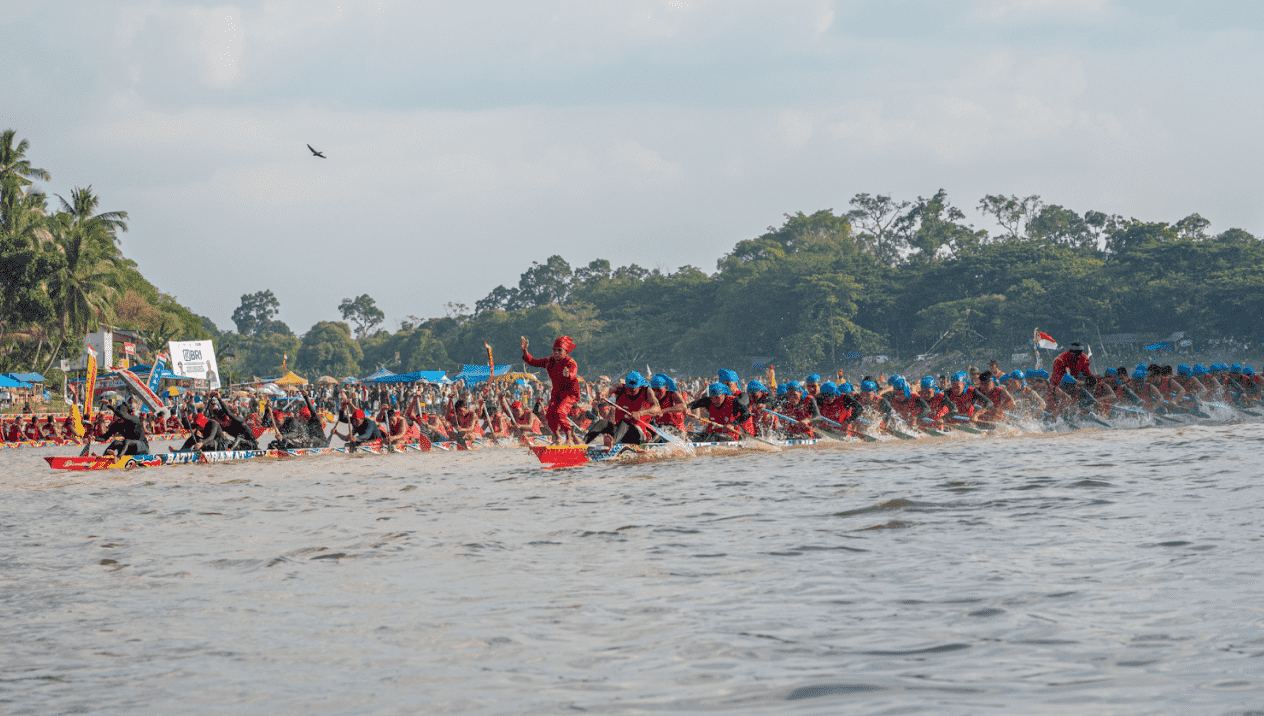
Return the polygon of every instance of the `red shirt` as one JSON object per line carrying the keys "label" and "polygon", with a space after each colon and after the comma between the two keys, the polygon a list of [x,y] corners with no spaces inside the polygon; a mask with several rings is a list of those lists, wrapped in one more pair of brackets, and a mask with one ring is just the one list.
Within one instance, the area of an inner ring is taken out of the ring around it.
{"label": "red shirt", "polygon": [[524,362],[534,367],[542,367],[546,369],[552,383],[552,390],[550,402],[557,402],[568,397],[578,399],[580,395],[580,388],[577,362],[568,356],[559,359],[552,356],[541,359],[533,358],[525,348],[522,355]]}
{"label": "red shirt", "polygon": [[1050,393],[1052,394],[1052,388],[1059,385],[1063,375],[1069,374],[1078,379],[1083,375],[1091,373],[1089,357],[1082,353],[1076,356],[1068,350],[1058,356],[1054,361],[1051,372],[1049,383],[1051,387]]}

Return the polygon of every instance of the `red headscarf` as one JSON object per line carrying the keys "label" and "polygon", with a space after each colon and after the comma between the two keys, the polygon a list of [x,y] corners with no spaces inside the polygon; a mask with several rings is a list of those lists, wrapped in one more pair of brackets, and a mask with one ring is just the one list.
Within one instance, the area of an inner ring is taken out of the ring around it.
{"label": "red headscarf", "polygon": [[568,353],[572,352],[575,349],[576,345],[571,337],[567,336],[561,336],[555,340],[553,346],[555,349],[560,347],[564,351]]}

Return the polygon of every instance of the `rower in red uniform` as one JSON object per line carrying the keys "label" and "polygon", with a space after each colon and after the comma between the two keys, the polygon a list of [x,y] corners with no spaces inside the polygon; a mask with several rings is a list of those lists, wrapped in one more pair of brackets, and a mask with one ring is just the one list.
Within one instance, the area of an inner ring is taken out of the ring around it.
{"label": "rower in red uniform", "polygon": [[1059,355],[1054,361],[1049,379],[1050,388],[1046,402],[1053,402],[1053,391],[1056,387],[1061,385],[1061,379],[1063,375],[1069,375],[1078,379],[1083,376],[1091,374],[1090,361],[1089,357],[1084,354],[1084,346],[1076,341],[1068,345],[1068,350]]}
{"label": "rower in red uniform", "polygon": [[686,403],[681,396],[674,380],[665,374],[660,373],[651,377],[649,384],[659,402],[660,414],[653,416],[649,422],[659,428],[670,427],[682,434],[685,432],[685,417],[687,408]]}
{"label": "rower in red uniform", "polygon": [[820,414],[815,400],[803,397],[803,391],[798,381],[790,381],[787,385],[785,400],[778,411],[794,421],[781,426],[787,433],[810,438],[815,438],[815,434],[811,426],[812,421],[819,419]]}
{"label": "rower in red uniform", "polygon": [[597,420],[590,427],[585,437],[585,444],[591,443],[598,435],[610,435],[610,443],[641,444],[649,441],[649,436],[653,434],[644,418],[655,415],[661,412],[656,395],[639,372],[633,371],[626,375],[622,384],[616,386],[609,391],[608,395],[613,397],[615,405],[609,420]]}
{"label": "rower in red uniform", "polygon": [[691,410],[705,408],[708,412],[707,429],[694,436],[699,442],[725,441],[736,441],[741,439],[741,427],[750,420],[750,414],[744,405],[733,397],[727,385],[717,382],[708,386],[708,394],[690,403],[687,407]]}
{"label": "rower in red uniform", "polygon": [[1013,410],[1016,404],[1014,399],[1010,393],[996,382],[991,371],[985,371],[979,375],[979,385],[976,392],[988,399],[992,405],[980,412],[977,419],[986,422],[994,422],[1003,421],[1006,416],[1006,411]]}
{"label": "rower in red uniform", "polygon": [[574,443],[568,420],[571,409],[580,399],[580,392],[577,362],[568,355],[575,349],[575,342],[568,336],[561,336],[554,341],[552,354],[548,358],[540,359],[533,358],[528,351],[529,340],[525,337],[521,337],[522,356],[525,363],[534,367],[542,367],[546,369],[552,383],[550,398],[545,417],[547,425],[554,435],[554,444]]}

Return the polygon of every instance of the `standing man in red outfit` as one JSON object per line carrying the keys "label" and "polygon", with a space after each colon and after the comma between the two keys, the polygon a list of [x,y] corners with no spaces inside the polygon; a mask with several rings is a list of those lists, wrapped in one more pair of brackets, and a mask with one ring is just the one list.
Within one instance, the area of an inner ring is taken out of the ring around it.
{"label": "standing man in red outfit", "polygon": [[1052,402],[1055,388],[1059,386],[1063,375],[1070,375],[1074,378],[1079,379],[1086,375],[1091,375],[1090,358],[1085,354],[1083,345],[1078,342],[1073,342],[1068,346],[1068,350],[1059,355],[1053,362],[1049,383],[1049,398],[1046,402]]}
{"label": "standing man in red outfit", "polygon": [[524,362],[531,366],[545,368],[552,383],[552,388],[545,416],[548,427],[553,432],[554,444],[575,444],[568,420],[568,416],[573,406],[580,400],[580,389],[577,362],[568,355],[575,347],[574,341],[568,336],[561,336],[554,341],[552,353],[549,358],[539,359],[533,358],[528,351],[529,340],[525,336],[521,338],[522,357]]}

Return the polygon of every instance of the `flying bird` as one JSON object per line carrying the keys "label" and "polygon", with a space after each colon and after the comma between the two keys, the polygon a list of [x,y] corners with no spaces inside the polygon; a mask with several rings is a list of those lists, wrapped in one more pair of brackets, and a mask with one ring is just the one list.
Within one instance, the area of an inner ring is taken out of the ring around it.
{"label": "flying bird", "polygon": [[324,154],[316,150],[309,144],[307,144],[307,148],[311,151],[314,156],[322,158],[326,158]]}

